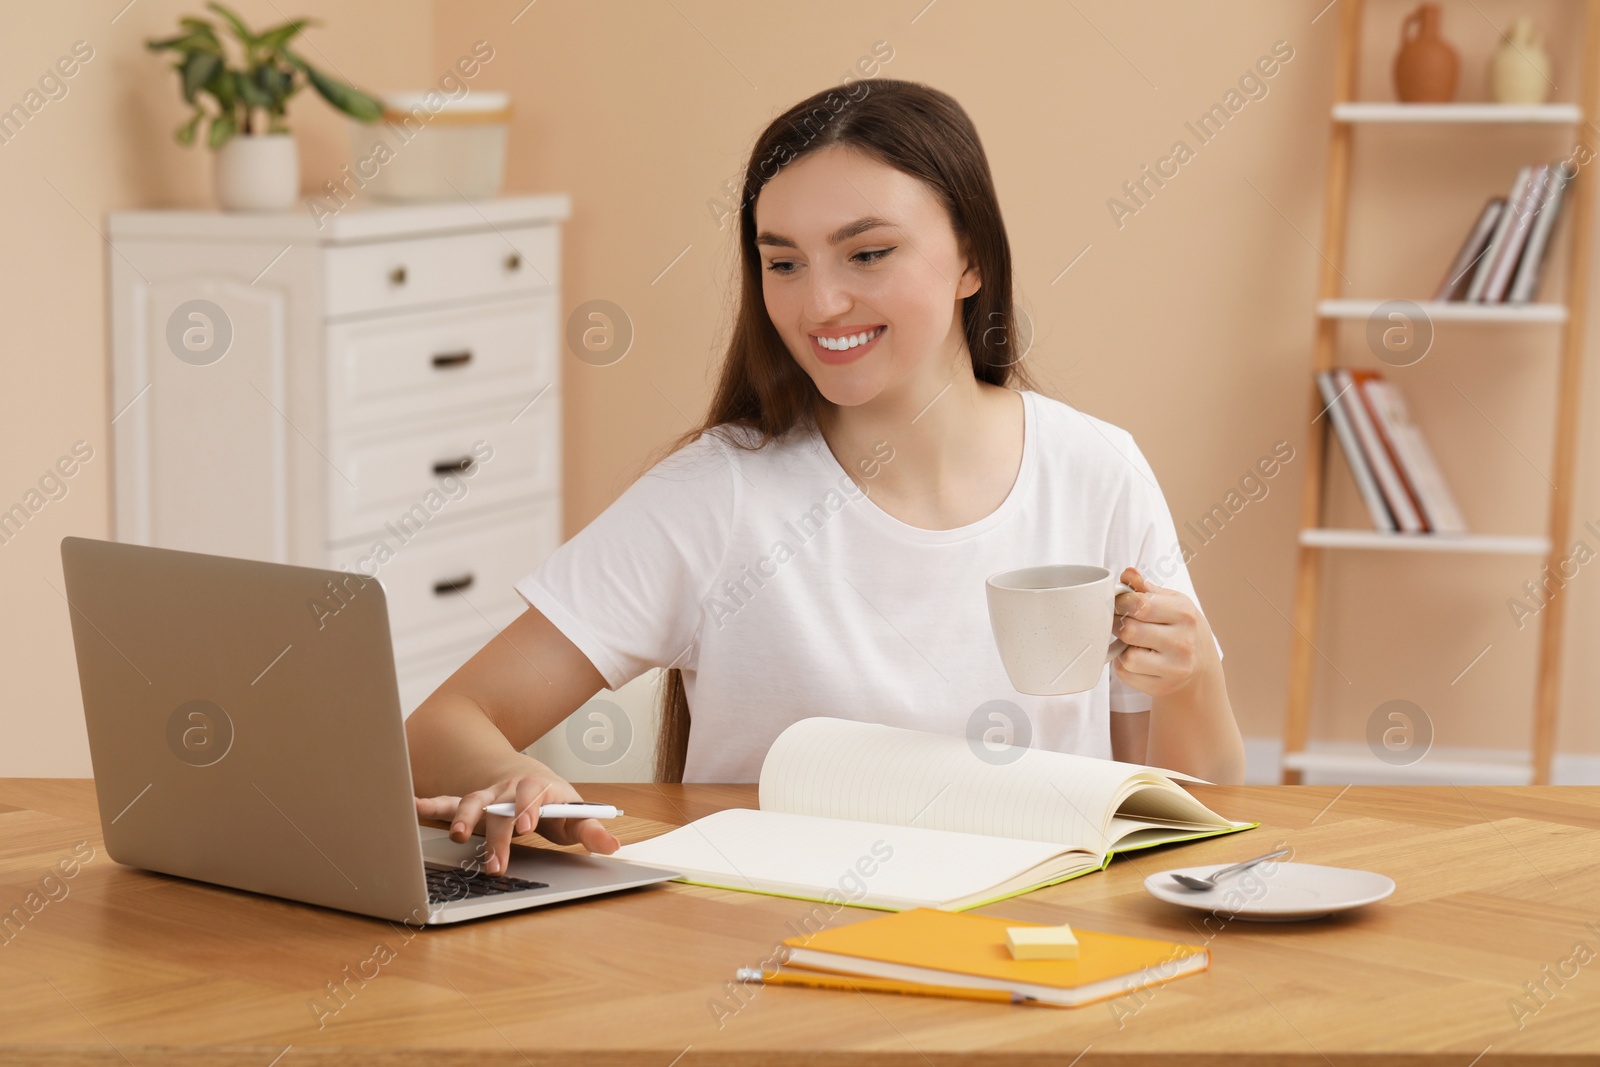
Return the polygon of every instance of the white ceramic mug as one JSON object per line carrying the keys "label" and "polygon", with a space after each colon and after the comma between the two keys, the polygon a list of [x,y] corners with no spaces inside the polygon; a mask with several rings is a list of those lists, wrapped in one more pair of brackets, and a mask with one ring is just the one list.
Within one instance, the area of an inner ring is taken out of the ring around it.
{"label": "white ceramic mug", "polygon": [[1115,596],[1134,590],[1115,580],[1108,568],[1086,565],[1044,565],[1003,572],[990,577],[986,583],[987,603],[996,644],[1009,679],[1019,692],[1034,695],[1062,695],[1088,691],[1096,686],[1105,665],[1128,646],[1112,636]]}

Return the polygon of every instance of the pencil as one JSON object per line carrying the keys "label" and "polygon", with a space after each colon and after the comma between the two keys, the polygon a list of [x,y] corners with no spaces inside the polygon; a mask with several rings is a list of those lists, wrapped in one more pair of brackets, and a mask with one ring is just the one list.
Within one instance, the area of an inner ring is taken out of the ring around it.
{"label": "pencil", "polygon": [[867,992],[883,992],[916,995],[939,996],[1011,1003],[1031,1002],[1035,999],[1007,991],[905,982],[818,972],[783,971],[766,972],[753,968],[740,968],[736,976],[739,981],[767,985],[782,985]]}

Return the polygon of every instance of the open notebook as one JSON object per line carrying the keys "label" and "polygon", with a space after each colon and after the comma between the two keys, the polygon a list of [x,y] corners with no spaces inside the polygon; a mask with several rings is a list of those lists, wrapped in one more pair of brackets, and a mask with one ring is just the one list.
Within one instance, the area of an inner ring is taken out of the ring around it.
{"label": "open notebook", "polygon": [[1001,753],[1011,761],[996,760],[993,746],[980,758],[965,738],[818,716],[794,723],[774,741],[761,767],[758,809],[727,809],[651,839],[621,847],[612,857],[679,870],[692,883],[897,911],[919,906],[960,911],[1103,869],[1117,852],[1233,832],[1260,825],[1223,819],[1172,781],[1203,782],[1187,775],[1133,764],[1030,748]]}

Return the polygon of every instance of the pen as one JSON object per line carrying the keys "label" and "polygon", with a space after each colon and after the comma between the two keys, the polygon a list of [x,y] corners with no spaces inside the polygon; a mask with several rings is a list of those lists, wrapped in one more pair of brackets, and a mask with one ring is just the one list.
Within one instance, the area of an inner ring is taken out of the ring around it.
{"label": "pen", "polygon": [[[539,818],[587,818],[608,819],[615,818],[624,814],[622,810],[610,805],[578,802],[579,803],[556,803],[540,805]],[[514,816],[518,813],[514,802],[502,802],[488,804],[484,810],[488,814]]]}
{"label": "pen", "polygon": [[977,989],[965,987],[935,985],[820,973],[801,973],[794,971],[767,972],[754,968],[739,968],[735,978],[741,982],[765,985],[784,985],[866,992],[886,992],[916,995],[940,996],[1014,1003],[1030,1002],[1035,999],[1003,990]]}

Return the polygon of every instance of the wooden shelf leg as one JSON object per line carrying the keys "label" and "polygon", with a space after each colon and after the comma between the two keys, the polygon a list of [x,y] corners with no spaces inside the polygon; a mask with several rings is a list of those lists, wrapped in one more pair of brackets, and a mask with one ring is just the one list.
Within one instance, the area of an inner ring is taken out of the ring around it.
{"label": "wooden shelf leg", "polygon": [[[1309,735],[1310,714],[1315,678],[1316,636],[1320,602],[1321,550],[1302,544],[1298,548],[1289,685],[1284,722],[1284,757],[1304,751]],[[1350,124],[1333,121],[1328,160],[1319,299],[1332,299],[1343,295],[1341,265],[1344,260],[1352,134]],[[1320,416],[1324,404],[1313,380],[1311,387],[1310,428],[1306,444],[1306,471],[1300,523],[1301,529],[1321,527],[1327,447],[1327,416]],[[1342,9],[1334,92],[1335,104],[1354,100],[1358,70],[1362,0],[1347,0]],[[1338,322],[1330,318],[1318,318],[1313,359],[1313,375],[1334,368],[1337,352]],[[1299,784],[1304,776],[1297,770],[1282,767],[1283,784]]]}
{"label": "wooden shelf leg", "polygon": [[[1579,170],[1572,187],[1573,209],[1569,224],[1570,244],[1565,301],[1569,308],[1559,370],[1549,515],[1550,552],[1545,562],[1549,572],[1559,577],[1569,544],[1577,466],[1578,434],[1581,410],[1580,382],[1583,358],[1590,264],[1590,232],[1592,224],[1596,157],[1595,117],[1600,106],[1600,2],[1587,0],[1584,13],[1583,83],[1581,101],[1587,121],[1579,126],[1578,135],[1590,162]],[[1559,590],[1541,614],[1540,635],[1531,752],[1534,785],[1549,784],[1557,734],[1567,594]]]}
{"label": "wooden shelf leg", "polygon": [[[1316,673],[1316,639],[1320,603],[1321,549],[1302,543],[1298,549],[1292,625],[1288,696],[1283,731],[1283,751],[1285,755],[1304,751],[1309,737],[1310,712]],[[1328,454],[1326,424],[1320,421],[1313,425],[1305,446],[1306,481],[1303,490],[1301,527],[1317,525],[1323,496],[1324,472]],[[1284,766],[1281,770],[1282,784],[1301,784],[1303,777],[1300,771]],[[1313,387],[1313,405],[1309,418],[1316,418],[1321,408],[1321,396]]]}

